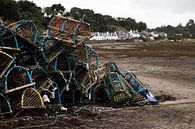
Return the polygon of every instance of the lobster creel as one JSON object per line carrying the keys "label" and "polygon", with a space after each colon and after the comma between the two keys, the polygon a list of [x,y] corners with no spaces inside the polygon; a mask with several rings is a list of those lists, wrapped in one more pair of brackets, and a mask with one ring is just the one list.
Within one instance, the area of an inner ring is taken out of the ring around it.
{"label": "lobster creel", "polygon": [[32,46],[37,47],[36,45],[38,40],[38,34],[37,29],[34,23],[30,20],[22,20],[15,22],[11,24],[8,26],[12,31],[16,32],[17,39],[21,42],[20,43],[26,46],[30,46],[28,45]]}
{"label": "lobster creel", "polygon": [[51,20],[48,27],[49,29],[49,35],[50,35],[61,41],[66,45],[68,45],[72,47],[76,47],[77,45],[82,43],[89,39],[91,36],[90,29],[90,25],[88,23],[80,21],[66,17],[54,16]]}
{"label": "lobster creel", "polygon": [[129,84],[125,82],[126,80],[120,75],[116,72],[111,72],[107,74],[107,76],[104,81],[105,90],[107,94],[109,100],[113,103],[120,103],[128,101],[132,101],[135,96],[137,96],[137,93],[132,89],[134,88],[129,89],[127,85]]}

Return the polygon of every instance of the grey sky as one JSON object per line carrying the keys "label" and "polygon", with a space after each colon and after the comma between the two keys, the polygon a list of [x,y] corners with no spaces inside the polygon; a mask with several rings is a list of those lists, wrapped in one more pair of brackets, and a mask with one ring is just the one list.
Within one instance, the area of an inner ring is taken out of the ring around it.
{"label": "grey sky", "polygon": [[68,10],[69,10],[73,7],[92,9],[97,13],[101,13],[105,15],[110,15],[114,17],[130,17],[136,19],[136,21],[142,21],[146,23],[149,28],[152,28],[163,25],[172,25],[176,26],[181,22],[184,26],[189,19],[194,19],[195,21],[195,0],[30,0],[28,1],[32,1],[35,3],[39,6],[43,7],[50,6],[55,3],[56,4],[60,3]]}

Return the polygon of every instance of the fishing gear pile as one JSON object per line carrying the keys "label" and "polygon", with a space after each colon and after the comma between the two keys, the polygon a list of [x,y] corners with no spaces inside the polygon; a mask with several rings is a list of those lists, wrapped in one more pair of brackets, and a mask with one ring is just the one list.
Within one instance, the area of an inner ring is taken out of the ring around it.
{"label": "fishing gear pile", "polygon": [[64,109],[63,105],[70,104],[76,104],[101,101],[107,103],[117,104],[130,102],[132,104],[144,105],[145,104],[157,104],[158,102],[155,98],[142,83],[138,80],[136,76],[130,72],[123,74],[120,72],[115,62],[109,62],[104,65],[100,64],[98,55],[91,45],[86,44],[92,36],[91,33],[89,24],[85,22],[66,17],[54,16],[49,23],[47,32],[40,36],[34,23],[30,20],[21,20],[6,26],[0,26],[0,115],[5,114],[22,109],[32,109],[36,108],[38,109],[45,108],[49,105],[55,105],[63,110]]}

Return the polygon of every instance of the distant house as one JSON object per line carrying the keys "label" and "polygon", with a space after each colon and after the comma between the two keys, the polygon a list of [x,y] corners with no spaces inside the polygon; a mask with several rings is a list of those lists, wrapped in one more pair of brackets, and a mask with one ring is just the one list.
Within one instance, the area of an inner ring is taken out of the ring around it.
{"label": "distant house", "polygon": [[149,32],[145,30],[145,31],[140,32],[141,37],[145,38],[149,38],[150,37],[150,33]]}
{"label": "distant house", "polygon": [[150,34],[150,38],[155,40],[156,39],[160,39],[158,38],[162,39],[166,39],[167,38],[167,34],[163,32],[151,32]]}
{"label": "distant house", "polygon": [[151,32],[145,31],[139,32],[136,30],[131,30],[128,32],[119,31],[117,32],[92,32],[93,37],[89,40],[119,40],[134,39],[139,39],[141,37],[145,39],[155,40],[160,38],[163,39],[167,38],[167,34],[163,32],[158,33],[158,32],[153,31]]}
{"label": "distant house", "polygon": [[129,37],[128,33],[124,32],[120,32],[122,31],[118,32],[117,31],[118,37],[121,41],[122,40],[128,39]]}
{"label": "distant house", "polygon": [[115,32],[111,33],[107,32],[103,33],[99,32],[94,32],[92,33],[93,37],[89,40],[118,40],[119,39],[117,33]]}
{"label": "distant house", "polygon": [[151,37],[155,38],[159,38],[159,33],[152,31],[154,32],[150,32]]}
{"label": "distant house", "polygon": [[140,38],[141,37],[140,33],[136,30],[130,30],[128,33],[129,36],[128,39],[136,38]]}
{"label": "distant house", "polygon": [[160,32],[159,35],[159,37],[164,39],[168,37],[166,33],[164,32]]}
{"label": "distant house", "polygon": [[118,40],[119,38],[117,32],[112,32],[114,33],[109,33],[110,37],[109,36],[109,40]]}

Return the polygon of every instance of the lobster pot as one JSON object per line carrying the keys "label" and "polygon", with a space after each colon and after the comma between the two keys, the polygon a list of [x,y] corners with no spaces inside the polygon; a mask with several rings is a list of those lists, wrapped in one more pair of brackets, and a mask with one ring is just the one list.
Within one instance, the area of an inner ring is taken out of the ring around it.
{"label": "lobster pot", "polygon": [[10,67],[13,63],[15,59],[16,58],[14,58],[8,54],[2,51],[0,51],[0,79],[1,79],[8,69],[9,67],[10,69]]}
{"label": "lobster pot", "polygon": [[93,101],[99,101],[106,102],[107,100],[107,95],[105,91],[105,87],[104,87],[103,83],[99,83],[95,84],[92,88],[92,93]]}
{"label": "lobster pot", "polygon": [[[38,69],[32,72],[33,81],[37,84],[35,85],[36,89],[43,98],[44,102],[46,102],[54,104],[61,104],[61,98],[57,83],[51,80],[49,76],[47,76],[49,75],[44,73],[46,72],[40,70],[40,72]],[[39,76],[35,76],[37,75],[34,73],[38,73],[39,71]],[[48,97],[46,100],[44,96],[48,96]],[[52,101],[49,100],[51,99]]]}
{"label": "lobster pot", "polygon": [[136,96],[137,96],[137,94],[132,88],[130,92],[129,91],[127,84],[122,76],[115,72],[111,72],[107,74],[107,76],[104,81],[105,90],[107,94],[109,100],[113,103],[118,103],[125,102],[131,100]]}
{"label": "lobster pot", "polygon": [[1,93],[0,94],[0,114],[3,115],[1,114],[11,113],[12,111],[11,106],[7,98]]}
{"label": "lobster pot", "polygon": [[82,94],[84,94],[88,92],[90,90],[92,91],[94,88],[95,87],[104,80],[106,74],[105,71],[104,67],[100,66],[98,66],[95,64],[94,64],[90,66],[90,68],[87,73],[87,77],[86,75],[85,77],[82,81],[80,85],[81,85],[82,90]]}
{"label": "lobster pot", "polygon": [[147,92],[147,90],[144,86],[137,78],[133,73],[127,72],[124,76],[125,80],[129,83],[129,88],[132,88],[138,93],[140,94],[136,97],[138,98],[135,98],[137,101],[146,99],[144,97],[146,96]]}
{"label": "lobster pot", "polygon": [[33,88],[28,88],[24,90],[22,96],[21,103],[21,107],[24,109],[41,108],[45,108],[44,103],[41,96],[38,91]]}
{"label": "lobster pot", "polygon": [[80,21],[66,17],[54,16],[51,20],[48,27],[49,29],[49,34],[56,38],[60,40],[66,45],[71,45],[69,46],[74,47],[83,42],[89,39],[91,35],[90,30],[90,25],[88,23]]}
{"label": "lobster pot", "polygon": [[51,37],[42,37],[42,40],[40,42],[40,46],[41,50],[40,48],[39,61],[43,64],[49,64],[55,60],[64,50],[63,46],[55,39]]}
{"label": "lobster pot", "polygon": [[[81,90],[81,83],[83,83],[88,76],[88,69],[85,65],[81,64],[79,65],[77,65],[74,70],[73,72],[73,76],[72,80],[73,84],[72,82],[73,86],[72,85],[73,89],[80,90]],[[85,90],[86,86],[85,88],[84,84],[82,88],[84,88]]]}
{"label": "lobster pot", "polygon": [[83,45],[80,45],[75,48],[67,47],[69,46],[64,47],[65,50],[64,51],[58,58],[58,69],[63,70],[61,71],[66,71],[68,70],[73,71],[73,69],[77,66],[75,65],[82,64],[88,64],[88,55],[87,51],[86,46],[82,44]]}
{"label": "lobster pot", "polygon": [[52,72],[49,74],[51,78],[51,80],[57,83],[59,89],[61,94],[62,94],[64,90],[67,90],[65,89],[70,87],[66,87],[68,82],[68,77],[66,80],[67,75],[66,77],[59,69],[58,71]]}
{"label": "lobster pot", "polygon": [[10,89],[11,91],[14,89],[20,89],[20,87],[27,86],[32,83],[32,79],[29,73],[24,67],[20,66],[15,66],[10,69],[8,71],[5,76],[4,82],[5,86],[6,93],[7,91],[8,93]]}
{"label": "lobster pot", "polygon": [[76,63],[75,62],[72,55],[65,50],[62,54],[60,54],[57,61],[58,63],[57,64],[57,68],[61,70],[62,71],[72,71],[74,68]]}
{"label": "lobster pot", "polygon": [[[19,48],[19,45],[14,33],[13,32],[13,31],[8,28],[7,28],[3,26],[1,26],[0,29],[0,47],[4,47],[8,48],[12,49],[10,48],[15,48],[15,49]],[[13,52],[9,52],[8,50],[9,54],[13,56]]]}
{"label": "lobster pot", "polygon": [[38,62],[36,62],[36,57],[38,50],[37,42],[38,38],[38,35],[36,27],[32,21],[26,20],[22,20],[11,24],[8,26],[11,30],[15,32],[17,40],[18,40],[18,46],[21,50],[18,55],[17,53],[16,63],[17,65],[21,65],[26,67],[29,66],[34,65]]}
{"label": "lobster pot", "polygon": [[39,89],[41,85],[42,83],[42,85],[46,85],[47,83],[46,84],[47,80],[48,76],[49,77],[48,73],[41,67],[35,67],[31,69],[30,72],[30,73],[32,77],[33,82],[35,82],[35,85],[36,89]]}
{"label": "lobster pot", "polygon": [[5,76],[4,80],[5,90],[4,88],[4,93],[8,95],[9,99],[13,109],[20,109],[21,107],[21,97],[23,92],[26,88],[31,87],[35,85],[32,81],[31,77],[29,73],[24,67],[19,66],[15,66],[8,70],[8,71]]}
{"label": "lobster pot", "polygon": [[30,20],[21,20],[19,21],[18,21],[9,25],[8,27],[15,32],[16,32],[17,36],[17,40],[18,38],[20,42],[22,45],[29,46],[29,44],[32,48],[33,46],[36,47],[36,44],[38,40],[38,34],[37,29],[34,23]]}
{"label": "lobster pot", "polygon": [[88,55],[87,46],[83,44],[80,45],[75,48],[75,50],[73,54],[73,58],[77,65],[83,63],[84,64],[88,64]]}

